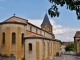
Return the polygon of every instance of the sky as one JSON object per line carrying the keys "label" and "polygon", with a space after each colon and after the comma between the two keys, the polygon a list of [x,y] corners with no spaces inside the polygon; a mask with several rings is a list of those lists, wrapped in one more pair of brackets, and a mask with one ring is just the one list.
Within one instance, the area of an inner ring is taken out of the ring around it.
{"label": "sky", "polygon": [[[35,25],[39,27],[40,27],[41,24],[43,20],[46,13],[48,14],[47,11],[52,5],[48,0],[0,0],[0,22],[1,22],[11,17],[12,16],[14,15],[12,14],[16,14],[16,16],[23,18],[30,20],[28,21]],[[76,31],[80,31],[80,20],[77,20],[77,17],[75,11],[71,11],[66,9],[66,6],[62,7],[60,7],[58,6],[60,12],[60,16],[58,17],[54,17],[52,18],[48,15],[49,18],[51,23],[53,26],[53,32],[57,40],[58,39],[62,41],[74,41],[74,39],[73,38],[76,32]]]}

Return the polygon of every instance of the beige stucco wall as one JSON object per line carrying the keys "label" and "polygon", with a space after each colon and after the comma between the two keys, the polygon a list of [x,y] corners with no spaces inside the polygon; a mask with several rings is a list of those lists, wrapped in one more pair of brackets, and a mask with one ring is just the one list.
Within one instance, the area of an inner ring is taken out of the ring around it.
{"label": "beige stucco wall", "polygon": [[[42,60],[43,56],[43,44],[41,40],[42,39],[26,39],[25,41],[25,56],[25,60],[37,60],[36,52],[37,54],[36,48],[37,48],[36,46],[36,42],[39,42],[39,51],[41,51],[37,53],[39,53],[39,56],[40,60]],[[28,47],[29,42],[30,43],[32,43],[32,52],[29,52],[28,49],[29,48],[26,48],[27,47]]]}
{"label": "beige stucco wall", "polygon": [[[59,47],[59,42],[57,42],[55,41],[55,44],[54,41],[44,40],[43,39],[25,39],[25,60],[45,60],[45,59],[50,58],[52,57],[53,58],[56,55],[56,52],[59,52],[61,50],[58,48]],[[32,44],[32,52],[29,52],[29,48],[28,45],[30,43]],[[36,47],[36,42],[39,42],[39,46],[38,47]],[[37,52],[37,50],[36,49],[39,49],[39,51]],[[37,59],[37,56],[38,56],[38,59]],[[50,44],[48,45],[48,43]],[[38,55],[37,54],[38,53]],[[54,43],[54,44],[53,44]],[[58,44],[58,45],[57,44]]]}
{"label": "beige stucco wall", "polygon": [[[29,40],[25,40],[25,60],[36,60],[36,41],[34,40],[35,41]],[[32,52],[29,52],[28,48],[28,44],[31,43],[32,45]],[[27,47],[27,48],[26,49],[26,47]]]}
{"label": "beige stucco wall", "polygon": [[29,30],[30,32],[30,25],[28,24],[27,23],[26,30]]}
{"label": "beige stucco wall", "polygon": [[[18,53],[18,42],[22,40],[18,40],[18,29],[20,26],[21,30],[20,35],[19,35],[21,39],[21,34],[24,33],[25,33],[25,29],[24,25],[18,24],[4,24],[0,26],[1,30],[0,28],[0,36],[1,34],[0,39],[0,53],[5,54],[6,54],[6,50],[7,48],[6,43],[10,43],[8,44],[9,48],[9,54],[7,55],[14,54],[16,57],[18,55],[17,51]],[[7,28],[10,28],[10,36],[7,36],[11,39],[8,41],[9,40],[5,37],[6,38],[5,41],[5,45],[2,44],[2,33],[4,32],[6,36],[8,35]],[[16,44],[12,45],[12,34],[13,32],[16,33]],[[20,48],[22,52],[21,54],[21,58],[23,58],[24,54],[24,47],[21,43],[21,48]]]}
{"label": "beige stucco wall", "polygon": [[30,27],[32,27],[32,32],[36,33],[36,28],[37,30],[37,34],[40,34],[40,30],[42,33],[41,35],[49,38],[53,38],[52,35],[46,32],[35,27],[29,24],[27,24],[27,28],[25,28],[29,31],[30,31]]}

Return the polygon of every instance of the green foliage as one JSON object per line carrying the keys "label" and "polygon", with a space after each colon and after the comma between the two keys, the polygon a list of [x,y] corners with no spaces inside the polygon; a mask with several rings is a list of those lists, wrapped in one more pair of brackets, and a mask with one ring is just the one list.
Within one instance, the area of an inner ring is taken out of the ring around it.
{"label": "green foliage", "polygon": [[76,49],[75,44],[71,44],[65,47],[66,52],[67,51],[75,51]]}
{"label": "green foliage", "polygon": [[74,11],[72,10],[76,11],[77,18],[80,19],[80,0],[49,0],[49,1],[52,5],[50,9],[49,8],[48,12],[51,17],[57,17],[55,16],[59,17],[60,13],[58,10],[58,6],[57,8],[58,5],[62,7],[65,5],[66,5],[66,9],[68,9],[72,11]]}

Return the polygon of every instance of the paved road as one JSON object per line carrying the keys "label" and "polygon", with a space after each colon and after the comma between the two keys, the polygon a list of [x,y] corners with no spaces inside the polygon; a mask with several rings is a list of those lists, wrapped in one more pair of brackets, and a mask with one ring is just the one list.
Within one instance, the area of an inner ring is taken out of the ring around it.
{"label": "paved road", "polygon": [[64,55],[61,57],[56,57],[56,59],[48,59],[51,60],[80,60],[80,57],[76,56],[68,55]]}
{"label": "paved road", "polygon": [[68,55],[64,55],[62,60],[80,60],[80,57],[76,56]]}

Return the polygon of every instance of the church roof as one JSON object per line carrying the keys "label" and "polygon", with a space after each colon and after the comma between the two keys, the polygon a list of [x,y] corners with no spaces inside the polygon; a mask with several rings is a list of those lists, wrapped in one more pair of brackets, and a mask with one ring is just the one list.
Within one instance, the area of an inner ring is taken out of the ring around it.
{"label": "church roof", "polygon": [[41,26],[46,25],[51,25],[51,24],[47,15],[47,13],[46,13],[43,21],[41,25]]}
{"label": "church roof", "polygon": [[77,31],[74,37],[80,37],[80,31]]}
{"label": "church roof", "polygon": [[[5,22],[12,18],[16,18],[21,19],[27,21],[29,20],[22,18],[15,16],[13,16],[4,21]],[[15,20],[15,22],[16,22],[16,21]]]}

